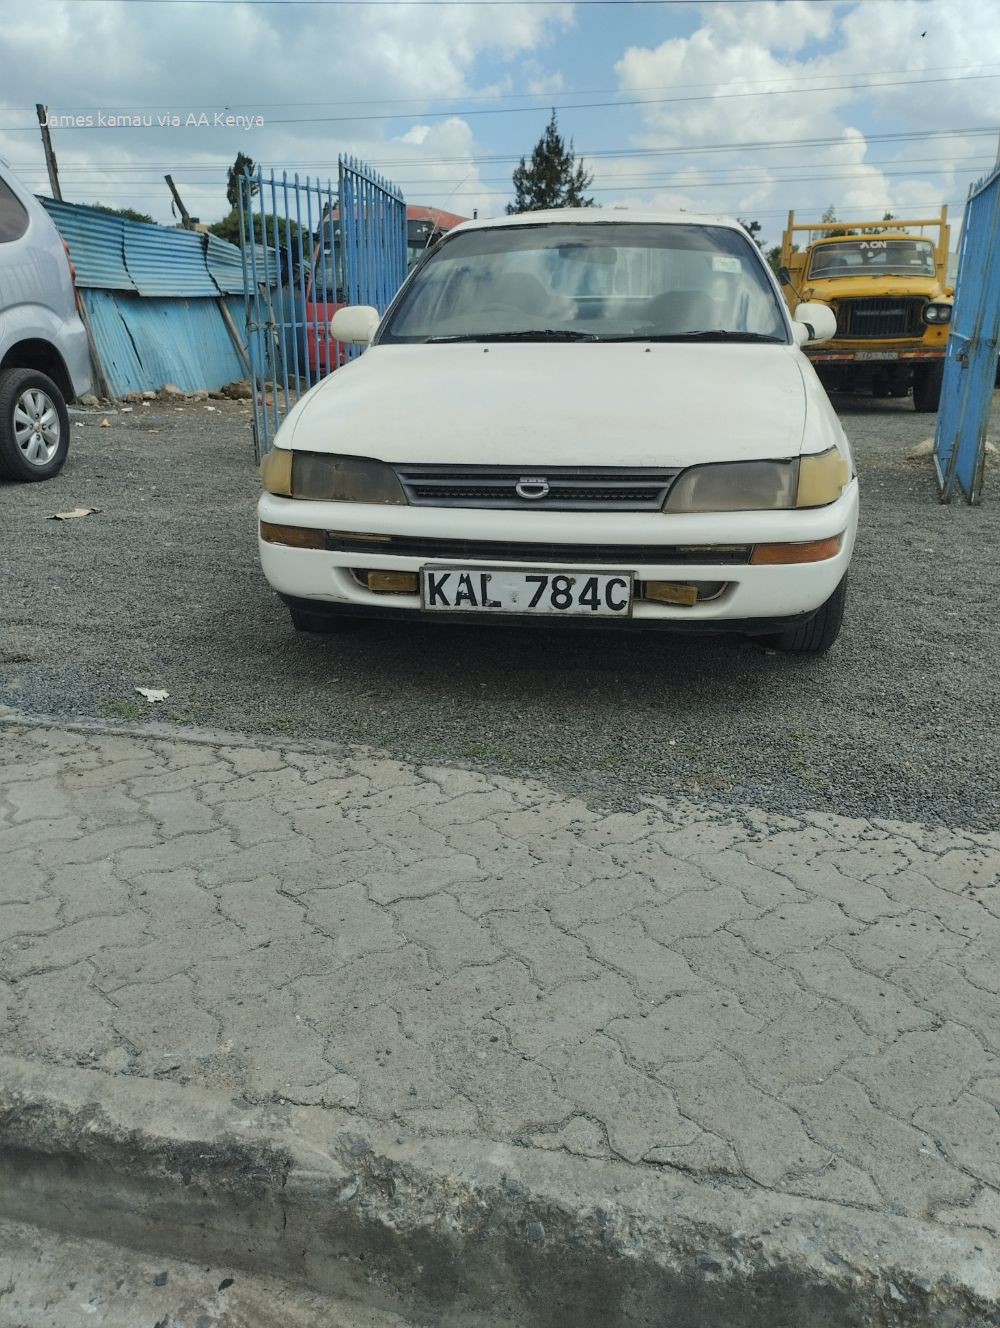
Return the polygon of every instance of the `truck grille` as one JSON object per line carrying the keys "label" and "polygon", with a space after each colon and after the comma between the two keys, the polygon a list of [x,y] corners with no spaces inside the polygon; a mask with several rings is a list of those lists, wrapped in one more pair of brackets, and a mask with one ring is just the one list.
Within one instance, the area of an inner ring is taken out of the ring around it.
{"label": "truck grille", "polygon": [[[572,511],[659,511],[679,469],[546,467],[528,464],[521,467],[424,465],[395,467],[410,505],[425,506],[500,509],[537,509]],[[525,496],[517,491],[520,484],[525,493],[541,496]]]}
{"label": "truck grille", "polygon": [[837,339],[880,339],[898,337],[920,337],[923,333],[923,309],[925,302],[922,298],[899,298],[873,297],[840,300],[837,309]]}

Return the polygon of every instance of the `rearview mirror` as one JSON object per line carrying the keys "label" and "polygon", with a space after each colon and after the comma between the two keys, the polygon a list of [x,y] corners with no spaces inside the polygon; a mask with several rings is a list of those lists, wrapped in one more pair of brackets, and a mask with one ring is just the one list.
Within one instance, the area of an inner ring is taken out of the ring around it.
{"label": "rearview mirror", "polygon": [[603,245],[579,242],[569,242],[558,247],[558,252],[560,259],[565,260],[578,261],[601,265],[615,266],[618,258],[617,250]]}
{"label": "rearview mirror", "polygon": [[348,343],[369,344],[380,322],[380,315],[375,307],[363,306],[348,306],[338,309],[334,314],[330,324],[330,335],[335,340]]}
{"label": "rearview mirror", "polygon": [[778,269],[777,274],[779,281],[782,285],[791,285],[791,275],[788,267],[783,265]]}
{"label": "rearview mirror", "polygon": [[795,309],[793,326],[797,344],[825,342],[835,336],[837,329],[836,316],[829,306],[816,302],[802,302]]}

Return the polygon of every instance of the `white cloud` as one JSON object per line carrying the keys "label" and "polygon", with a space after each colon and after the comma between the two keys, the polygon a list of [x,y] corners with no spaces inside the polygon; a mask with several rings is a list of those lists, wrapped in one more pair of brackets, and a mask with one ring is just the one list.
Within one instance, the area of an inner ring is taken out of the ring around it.
{"label": "white cloud", "polygon": [[[967,72],[993,53],[1000,58],[1000,10],[966,0],[931,5],[912,0],[882,5],[856,5],[847,10],[790,1],[751,6],[704,6],[701,25],[690,36],[668,40],[654,48],[628,48],[615,66],[622,92],[645,98],[635,145],[655,149],[704,148],[701,154],[651,157],[600,167],[598,185],[612,185],[628,171],[632,185],[648,178],[649,200],[762,216],[766,236],[778,238],[782,214],[790,207],[817,214],[832,202],[839,215],[936,211],[942,201],[962,199],[970,176],[956,158],[977,156],[988,162],[994,144],[981,138],[869,142],[869,136],[896,131],[920,131],[987,124],[1000,80],[970,79]],[[752,143],[831,138],[830,145],[795,149],[751,149]],[[656,97],[697,97],[708,94],[712,99],[656,104]],[[880,83],[897,85],[910,77],[918,80],[906,86],[884,86],[876,90],[842,85]],[[727,152],[707,151],[717,144],[733,145]]]}
{"label": "white cloud", "polygon": [[[142,108],[146,114],[229,109],[235,114],[261,113],[266,124],[249,132],[212,128],[65,129],[54,134],[64,193],[70,201],[131,205],[169,222],[171,201],[162,174],[173,173],[190,212],[210,221],[225,213],[225,170],[240,149],[257,160],[324,177],[335,174],[339,152],[375,159],[456,156],[460,162],[444,171],[428,167],[419,174],[453,183],[467,176],[454,198],[474,207],[485,201],[473,195],[478,175],[470,160],[477,150],[469,125],[451,118],[427,120],[393,143],[387,121],[360,117],[391,112],[416,117],[443,99],[492,96],[509,88],[509,76],[477,87],[476,62],[533,59],[573,20],[573,5],[454,5],[438,10],[407,4],[335,9],[286,6],[157,6],[95,3],[84,6],[53,0],[45,6],[44,88],[58,90],[59,102],[49,94],[51,112]],[[31,108],[43,93],[37,71],[39,12],[24,4],[5,17],[0,42],[0,152],[36,191],[48,192],[38,133]],[[413,201],[420,201],[418,188],[407,192]]]}

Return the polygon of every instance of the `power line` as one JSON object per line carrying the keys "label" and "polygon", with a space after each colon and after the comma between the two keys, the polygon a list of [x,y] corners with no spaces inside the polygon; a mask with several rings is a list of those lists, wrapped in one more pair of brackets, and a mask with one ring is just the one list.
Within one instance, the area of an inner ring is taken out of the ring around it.
{"label": "power line", "polygon": [[[520,107],[460,108],[443,111],[424,111],[407,115],[394,113],[276,118],[269,121],[269,125],[352,123],[417,118],[425,119],[537,113],[542,107]],[[800,87],[758,91],[702,94],[678,97],[621,99],[612,101],[561,104],[557,109],[562,110],[623,108],[788,95],[797,95],[804,90]],[[814,90],[823,93],[843,91],[866,92],[885,88],[996,79],[1000,77],[1000,73],[892,80],[876,83],[843,83]],[[58,125],[59,130],[134,128],[131,124],[102,126],[98,125]],[[32,132],[32,127],[0,126],[3,132]],[[180,3],[194,3],[196,0],[175,0]],[[170,3],[174,0],[159,0],[163,3]],[[211,0],[198,0],[206,4]]]}
{"label": "power line", "polygon": [[[830,163],[831,166],[851,167],[860,170],[874,167],[943,165],[959,166],[963,163],[990,164],[992,157],[968,157],[936,156],[938,157],[876,159],[853,163]],[[417,178],[397,178],[392,182],[398,185],[419,185],[425,182],[460,185],[467,176],[454,179],[425,175]],[[107,187],[95,179],[94,188],[127,188],[137,185],[157,183],[161,177],[157,175],[156,179],[142,177],[128,182],[124,179],[114,180]],[[177,168],[178,181],[192,188],[212,187],[208,181],[201,181],[180,175],[181,170],[188,172],[195,169],[210,170],[218,174],[219,167],[206,168]],[[717,167],[708,172],[741,183],[747,178],[735,174],[742,167]],[[759,163],[760,170],[769,173],[767,177],[777,183],[789,177],[771,174],[771,172],[792,169],[788,164],[771,166]],[[60,168],[60,174],[93,174],[96,168],[75,166],[70,168]],[[21,174],[45,175],[45,167],[40,165],[19,168]],[[674,173],[657,177],[638,173],[614,177],[619,179],[638,178],[674,178]],[[480,177],[478,183],[498,183],[509,177]],[[810,177],[795,177],[824,179],[823,174]],[[414,161],[411,165],[420,166],[425,163]],[[765,177],[758,176],[753,179],[758,182]],[[110,174],[121,174],[112,168]],[[817,165],[818,172],[826,168]],[[144,171],[147,167],[135,167]]]}
{"label": "power line", "polygon": [[[562,103],[557,110],[595,109],[659,105],[798,94],[803,88],[791,88],[729,93],[713,93],[678,97],[621,99],[613,101],[578,103]],[[877,83],[844,83],[813,90],[823,93],[838,91],[869,91],[883,88],[999,78],[1000,74],[980,74],[972,75],[894,80]],[[466,108],[420,113],[422,118],[461,117],[533,113],[544,107],[498,107],[494,108]],[[326,117],[309,117],[272,119],[269,124],[335,123],[406,118],[392,113],[375,115],[361,115]]]}
{"label": "power line", "polygon": [[[280,108],[288,109],[333,106],[388,105],[424,105],[430,101],[492,101],[534,99],[546,106],[552,104],[550,99],[572,95],[595,96],[616,94],[625,91],[634,93],[716,87],[710,80],[701,82],[619,88],[581,89],[554,89],[548,92],[501,93],[439,97],[379,98],[299,102],[249,103],[242,97],[232,98],[226,102],[202,105],[204,110],[231,110],[234,104],[249,112]],[[971,74],[975,71],[998,68],[996,61],[976,65],[927,67],[921,69],[852,71],[848,76],[855,79],[868,78],[886,78],[899,74],[919,74],[918,82],[932,74]],[[50,104],[50,113],[121,112],[189,109],[189,103],[156,103],[152,104],[105,106],[63,106],[56,111]],[[818,82],[843,76],[832,73],[792,79],[775,77],[741,81],[752,86],[767,84],[795,82],[805,89],[824,90]]]}
{"label": "power line", "polygon": [[[767,150],[791,150],[845,146],[846,140],[841,136],[777,140],[733,141],[661,148],[596,149],[576,152],[577,157],[586,161],[698,155],[732,152],[746,153]],[[518,163],[521,154],[499,155],[482,156],[366,158],[367,164],[384,169],[453,165],[497,165]],[[997,130],[995,125],[958,128],[888,132],[865,135],[865,143],[916,142],[942,138],[972,138],[985,136],[995,140]],[[179,171],[226,169],[232,164],[229,158],[216,158],[214,162],[191,167],[175,157],[136,163],[84,163],[59,169],[89,169],[103,167],[120,170],[145,169],[175,169]],[[318,171],[337,168],[337,160],[270,161],[263,158],[258,164],[267,169]],[[16,169],[34,169],[31,165],[14,163]]]}
{"label": "power line", "polygon": [[[673,176],[628,176],[623,179],[641,179],[644,183],[636,184],[615,183],[589,186],[587,193],[647,192],[650,188],[672,188],[692,193],[705,189],[725,188],[738,189],[764,185],[769,186],[792,184],[825,184],[834,182],[863,180],[862,166],[853,171],[819,175],[773,177],[768,175],[711,180],[679,181]],[[470,183],[469,193],[476,196],[508,196],[511,191],[509,183],[501,179]],[[394,184],[417,188],[421,197],[441,197],[440,192],[430,195],[425,194],[422,186],[434,185],[446,190],[453,181],[426,178],[419,180],[395,180]],[[140,191],[121,186],[102,187],[95,184],[94,192],[104,195],[153,197],[152,191]],[[912,171],[880,171],[883,178],[917,179]],[[975,166],[963,168],[958,174],[977,174],[990,164],[985,158]],[[507,183],[507,187],[502,190],[481,189],[481,184]],[[197,189],[206,187],[188,182],[189,186]]]}
{"label": "power line", "polygon": [[[73,4],[100,3],[181,5],[206,6],[248,6],[349,7],[392,7],[397,8],[436,6],[496,6],[508,0],[68,0]],[[512,0],[519,6],[558,6],[570,3],[577,5],[634,6],[652,5],[661,6],[690,5],[695,0]],[[771,2],[770,0],[696,0],[701,4],[741,6]],[[912,0],[852,0],[856,4],[887,3],[910,3]],[[845,0],[798,0],[802,3],[825,4],[840,4]],[[929,4],[932,0],[915,0],[916,4]]]}

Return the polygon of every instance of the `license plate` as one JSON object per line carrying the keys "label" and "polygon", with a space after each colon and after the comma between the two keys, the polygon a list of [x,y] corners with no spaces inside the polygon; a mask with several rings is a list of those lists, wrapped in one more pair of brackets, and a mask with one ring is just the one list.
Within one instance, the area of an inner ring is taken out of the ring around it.
{"label": "license plate", "polygon": [[859,351],[855,353],[856,360],[875,361],[890,361],[898,359],[899,353],[895,351]]}
{"label": "license plate", "polygon": [[631,613],[633,578],[631,571],[598,573],[577,571],[530,569],[520,570],[449,567],[423,567],[421,571],[422,607],[429,611],[531,614],[595,617],[628,617]]}

